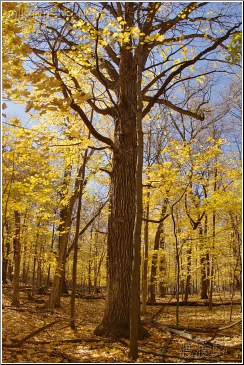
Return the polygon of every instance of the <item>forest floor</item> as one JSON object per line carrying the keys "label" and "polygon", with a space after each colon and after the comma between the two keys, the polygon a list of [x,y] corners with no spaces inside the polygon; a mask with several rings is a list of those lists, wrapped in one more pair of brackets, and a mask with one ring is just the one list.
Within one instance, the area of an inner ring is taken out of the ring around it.
{"label": "forest floor", "polygon": [[[93,330],[100,321],[103,313],[104,305],[104,299],[85,299],[77,298],[76,306],[77,310],[77,328],[75,332],[69,328],[69,309],[70,297],[62,297],[62,308],[55,309],[54,314],[42,311],[40,302],[46,300],[47,296],[35,296],[35,300],[28,300],[26,293],[21,292],[21,307],[11,307],[11,289],[3,287],[2,294],[3,303],[2,316],[2,363],[134,363],[128,356],[128,340],[98,337],[93,334]],[[230,301],[230,297],[222,295],[214,297],[214,302],[219,303],[210,310],[208,306],[204,306],[204,301],[192,296],[190,302],[197,301],[197,305],[179,307],[179,321],[178,332],[175,323],[176,306],[172,305],[175,299],[170,299],[170,295],[165,299],[160,299],[161,306],[147,306],[148,314],[144,317],[145,325],[150,334],[149,338],[139,341],[139,357],[135,363],[235,363],[241,363],[241,312],[240,297],[236,294],[233,299],[234,305],[223,304]],[[156,328],[151,320],[153,316],[157,326],[162,328]],[[213,328],[219,328],[218,332]],[[47,326],[55,321],[53,325]]]}

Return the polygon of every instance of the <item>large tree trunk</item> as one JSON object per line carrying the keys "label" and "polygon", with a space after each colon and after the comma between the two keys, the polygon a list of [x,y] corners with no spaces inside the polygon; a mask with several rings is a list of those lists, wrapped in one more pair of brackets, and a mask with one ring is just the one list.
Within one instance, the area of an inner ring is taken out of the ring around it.
{"label": "large tree trunk", "polygon": [[[116,110],[115,125],[115,144],[116,148],[113,155],[113,167],[111,179],[111,213],[108,226],[108,247],[107,270],[107,293],[104,316],[102,322],[95,330],[95,334],[107,336],[113,335],[121,337],[129,337],[130,325],[130,289],[132,268],[133,250],[133,233],[135,218],[135,197],[136,175],[136,107],[137,103],[136,92],[136,65],[132,58],[132,53],[123,46],[121,52],[118,102]],[[139,331],[139,337],[142,337],[142,325]]]}
{"label": "large tree trunk", "polygon": [[[118,134],[117,146],[120,145],[119,151],[114,153],[113,162],[112,186],[111,199],[111,214],[108,229],[108,269],[107,296],[104,317],[102,323],[96,330],[96,334],[105,335],[129,336],[129,315],[130,301],[129,299],[132,263],[133,234],[135,211],[135,135],[133,125],[135,121],[135,116],[132,120],[130,115],[124,116],[125,125],[127,119],[128,129],[128,133],[122,132]],[[120,107],[121,112],[126,115],[129,110],[125,103],[123,108]]]}
{"label": "large tree trunk", "polygon": [[136,84],[137,106],[136,121],[137,143],[137,154],[136,177],[136,209],[134,230],[133,237],[133,257],[132,270],[131,283],[130,324],[130,334],[129,353],[129,357],[135,360],[138,358],[138,349],[139,327],[141,325],[140,318],[140,275],[141,253],[141,238],[142,216],[143,212],[142,189],[143,156],[143,141],[142,118],[142,113],[143,105],[141,89],[142,83],[142,47],[138,46],[137,63],[137,80]]}

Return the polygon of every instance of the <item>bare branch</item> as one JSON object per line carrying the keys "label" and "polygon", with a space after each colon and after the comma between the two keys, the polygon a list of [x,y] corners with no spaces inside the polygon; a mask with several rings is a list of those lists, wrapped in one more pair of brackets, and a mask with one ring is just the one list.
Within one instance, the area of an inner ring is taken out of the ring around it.
{"label": "bare branch", "polygon": [[143,112],[143,116],[147,115],[157,101],[159,97],[163,94],[168,84],[178,75],[180,75],[183,70],[199,61],[203,56],[216,49],[220,44],[227,39],[228,39],[231,34],[235,29],[239,28],[240,24],[239,24],[228,30],[228,31],[224,36],[217,39],[212,45],[205,49],[192,59],[184,62],[174,71],[167,77],[163,84],[160,88],[152,98],[151,100],[145,108]]}
{"label": "bare branch", "polygon": [[[172,109],[180,113],[181,114],[187,115],[203,122],[204,118],[203,114],[198,114],[195,112],[183,109],[178,106],[175,105],[171,102],[167,100],[161,99],[157,99],[155,103],[160,104],[167,106],[171,109]],[[143,97],[143,100],[149,102],[154,98],[147,95]]]}

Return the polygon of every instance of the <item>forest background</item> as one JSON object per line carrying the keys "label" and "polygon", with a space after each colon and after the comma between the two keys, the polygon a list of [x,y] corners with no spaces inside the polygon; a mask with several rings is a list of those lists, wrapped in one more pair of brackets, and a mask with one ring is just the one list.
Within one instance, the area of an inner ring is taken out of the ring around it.
{"label": "forest background", "polygon": [[2,2],[2,27],[3,37],[2,60],[3,117],[2,136],[2,282],[12,287],[12,306],[21,306],[20,291],[23,286],[30,299],[38,292],[49,295],[43,307],[52,313],[61,303],[62,294],[70,295],[70,327],[76,329],[76,297],[106,295],[104,317],[95,330],[95,335],[130,337],[130,357],[138,357],[138,339],[149,335],[139,317],[147,313],[147,304],[154,304],[161,298],[174,297],[176,302],[176,327],[180,321],[179,313],[180,299],[186,304],[192,295],[205,300],[211,311],[214,296],[228,291],[231,299],[241,288],[241,182],[242,132],[241,93],[242,87],[241,64],[241,2],[116,2],[73,2]]}

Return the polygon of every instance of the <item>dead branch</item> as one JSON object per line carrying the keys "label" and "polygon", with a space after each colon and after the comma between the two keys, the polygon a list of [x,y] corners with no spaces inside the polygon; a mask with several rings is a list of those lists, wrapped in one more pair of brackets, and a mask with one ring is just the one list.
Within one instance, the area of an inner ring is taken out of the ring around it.
{"label": "dead branch", "polygon": [[218,332],[222,331],[226,329],[228,329],[235,326],[236,325],[243,322],[241,321],[243,320],[239,320],[235,322],[226,326],[220,327],[216,329],[211,339],[209,340],[211,341],[217,336]]}
{"label": "dead branch", "polygon": [[30,338],[45,330],[50,327],[56,324],[61,321],[61,318],[50,323],[45,325],[38,329],[32,332],[28,335],[23,338],[24,339],[17,341],[16,343],[8,344],[4,344],[3,342],[2,346],[5,347],[13,348],[18,347],[20,346]]}
{"label": "dead branch", "polygon": [[41,345],[46,344],[50,344],[55,343],[55,345],[66,343],[79,343],[86,342],[90,343],[95,342],[106,342],[111,343],[115,341],[111,339],[104,339],[106,338],[101,339],[93,338],[73,338],[75,339],[70,339],[52,340],[43,340],[37,341],[33,340],[27,341],[29,340],[25,341],[30,344]]}
{"label": "dead branch", "polygon": [[218,331],[221,331],[232,327],[240,323],[242,323],[242,320],[239,320],[229,325],[221,327],[218,328]]}
{"label": "dead branch", "polygon": [[[201,356],[193,357],[185,356],[187,357],[171,354],[164,354],[163,352],[159,352],[159,351],[145,349],[141,347],[138,348],[139,352],[145,353],[157,356],[163,358],[180,359],[188,361],[205,360],[205,362],[208,362],[209,361],[210,363],[215,362],[219,362],[219,354],[213,355],[209,358],[205,357],[207,356]],[[127,347],[129,346],[129,344],[126,340],[118,338],[117,337],[117,341],[121,343]],[[241,361],[240,360],[226,359],[225,357],[225,362],[231,362],[229,363],[235,362],[239,363]],[[225,347],[221,346],[219,347],[222,349],[226,349]]]}
{"label": "dead branch", "polygon": [[167,351],[172,341],[172,337],[173,337],[171,333],[172,332],[167,331],[169,332],[166,332],[167,338],[166,342],[165,342],[161,352],[162,352],[163,356],[162,358],[163,362],[165,362],[164,359]]}
{"label": "dead branch", "polygon": [[166,326],[159,323],[155,321],[152,321],[151,323],[153,327],[154,327],[164,332],[170,332],[177,335],[190,341],[201,345],[205,345],[208,344],[208,341],[202,339],[190,333],[169,327]]}
{"label": "dead branch", "polygon": [[214,339],[205,340],[185,331],[181,331],[161,324],[155,321],[151,321],[151,325],[163,332],[170,332],[179,336],[180,337],[184,338],[189,341],[196,343],[203,346],[208,346],[212,348],[214,347],[219,349],[226,350],[226,352],[229,352],[234,350],[239,349],[240,344],[233,346],[225,346],[210,342]]}
{"label": "dead branch", "polygon": [[64,353],[60,351],[55,350],[49,353],[50,355],[60,357],[67,360],[68,362],[73,363],[79,363],[79,359],[76,358]]}
{"label": "dead branch", "polygon": [[[181,301],[183,302],[179,302],[179,306],[209,306],[209,302],[208,301],[202,302],[192,301],[194,302],[187,302]],[[147,305],[152,306],[163,306],[161,305],[177,306],[177,302],[165,303],[160,302],[157,302],[153,303],[147,303]],[[231,305],[241,305],[241,302],[237,301],[235,302],[227,302],[219,303],[217,302],[212,304],[212,306],[216,306]]]}
{"label": "dead branch", "polygon": [[174,295],[172,295],[168,302],[164,305],[152,316],[152,320],[156,320],[156,319],[159,315],[160,314],[162,313],[166,306],[167,305],[169,304],[174,297]]}

